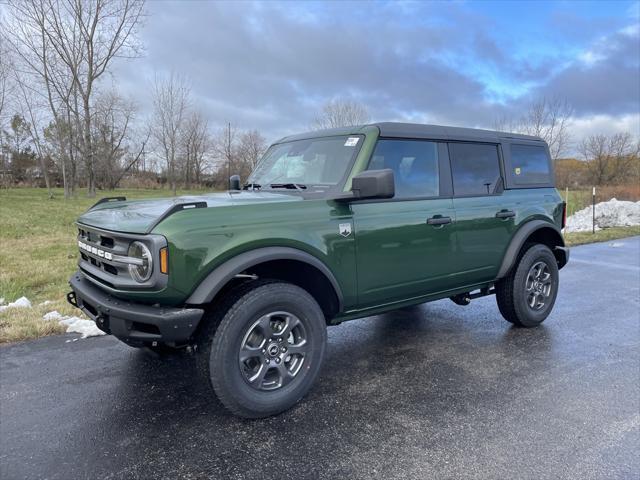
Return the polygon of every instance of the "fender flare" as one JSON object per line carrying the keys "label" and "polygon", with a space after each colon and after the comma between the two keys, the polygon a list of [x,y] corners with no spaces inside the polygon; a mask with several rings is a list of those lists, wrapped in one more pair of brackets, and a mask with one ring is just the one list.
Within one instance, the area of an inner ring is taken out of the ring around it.
{"label": "fender flare", "polygon": [[264,262],[276,260],[295,260],[303,262],[316,268],[326,277],[331,284],[337,297],[339,310],[342,311],[343,303],[343,295],[340,287],[335,277],[331,271],[324,263],[314,256],[304,251],[289,247],[263,247],[241,253],[223,263],[210,272],[187,299],[186,304],[197,305],[211,302],[223,287],[236,275],[251,267]]}
{"label": "fender flare", "polygon": [[550,229],[555,232],[560,240],[560,244],[554,248],[559,252],[553,252],[557,259],[559,255],[564,259],[560,268],[565,264],[568,259],[568,249],[564,248],[564,241],[560,229],[555,225],[549,222],[537,219],[527,222],[515,233],[504,255],[502,263],[498,272],[497,279],[505,277],[513,266],[522,247],[529,236],[536,231],[543,229]]}

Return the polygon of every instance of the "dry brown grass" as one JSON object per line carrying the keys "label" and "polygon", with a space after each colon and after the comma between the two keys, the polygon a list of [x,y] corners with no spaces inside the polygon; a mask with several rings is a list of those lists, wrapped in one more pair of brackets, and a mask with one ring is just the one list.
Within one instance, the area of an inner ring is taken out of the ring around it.
{"label": "dry brown grass", "polygon": [[602,187],[597,187],[596,190],[597,197],[604,199],[616,198],[617,200],[640,201],[640,184],[629,184],[627,185],[610,186]]}
{"label": "dry brown grass", "polygon": [[73,315],[82,317],[81,313],[76,309],[72,307],[62,300],[57,300],[52,303],[45,306],[36,304],[31,308],[11,308],[6,310],[0,314],[0,343],[7,343],[42,337],[47,335],[63,333],[66,329],[56,321],[44,321],[42,317],[47,313],[56,310],[64,315]]}

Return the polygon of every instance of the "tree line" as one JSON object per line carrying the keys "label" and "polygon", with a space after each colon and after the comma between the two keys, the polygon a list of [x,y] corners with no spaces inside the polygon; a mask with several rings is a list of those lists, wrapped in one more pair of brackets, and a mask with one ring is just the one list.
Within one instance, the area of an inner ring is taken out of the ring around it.
{"label": "tree line", "polygon": [[[622,132],[611,134],[593,134],[579,140],[574,139],[571,133],[572,108],[567,102],[560,99],[543,99],[530,104],[519,118],[502,118],[495,122],[495,129],[541,137],[547,142],[555,165],[556,181],[558,188],[582,188],[590,186],[610,186],[640,183],[640,139],[634,138],[630,132]],[[570,151],[574,152],[574,157],[567,157]]]}
{"label": "tree line", "polygon": [[[231,124],[212,126],[192,99],[188,79],[176,74],[156,75],[150,91],[153,108],[150,116],[144,117],[137,104],[120,93],[112,78],[115,59],[136,59],[144,52],[137,33],[146,18],[144,0],[6,0],[5,17],[0,20],[0,183],[4,186],[22,184],[46,186],[51,193],[53,187],[62,185],[66,197],[74,195],[79,187],[86,188],[89,196],[94,196],[97,189],[113,189],[127,182],[139,186],[167,185],[175,194],[177,189],[199,187],[226,188],[229,175],[237,173],[246,178],[267,147],[266,139],[255,129],[241,129]],[[495,129],[539,136],[546,140],[555,161],[558,186],[572,188],[590,185],[610,185],[640,181],[639,142],[627,132],[610,135],[597,134],[577,141],[571,135],[572,108],[562,99],[541,99],[530,104],[519,117],[502,117],[493,122]],[[316,129],[363,124],[372,119],[366,106],[349,99],[335,99],[324,104],[310,127]],[[569,151],[578,153],[579,159],[566,159]]]}
{"label": "tree line", "polygon": [[0,25],[0,180],[3,186],[19,184],[44,185],[51,191],[54,186],[62,186],[66,197],[73,196],[79,187],[86,188],[89,196],[95,196],[96,189],[115,189],[126,179],[135,178],[137,184],[147,186],[166,184],[175,192],[179,186],[187,188],[202,186],[225,188],[228,170],[247,176],[267,147],[266,140],[256,129],[241,130],[230,124],[214,129],[192,100],[188,81],[177,75],[156,75],[151,91],[153,110],[149,118],[142,118],[138,105],[120,93],[111,79],[114,60],[121,58],[134,59],[143,54],[137,31],[145,18],[144,2],[139,0],[10,0],[6,4],[6,14]]}

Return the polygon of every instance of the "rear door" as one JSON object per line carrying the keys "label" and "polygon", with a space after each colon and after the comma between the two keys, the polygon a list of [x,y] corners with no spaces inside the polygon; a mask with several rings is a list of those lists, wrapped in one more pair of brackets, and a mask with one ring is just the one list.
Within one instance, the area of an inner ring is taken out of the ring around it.
{"label": "rear door", "polygon": [[446,143],[417,140],[391,139],[379,139],[368,168],[372,170],[387,168],[394,170],[396,194],[392,199],[362,201],[351,203],[356,238],[359,304],[362,308],[389,303],[447,289],[450,284],[455,261],[454,248],[455,239],[454,226],[455,220],[451,195],[451,184]]}
{"label": "rear door", "polygon": [[466,142],[449,142],[449,149],[454,196],[453,201],[456,218],[456,269],[460,277],[460,286],[467,285],[493,280],[497,274],[504,253],[515,229],[515,220],[517,213],[517,205],[503,196],[504,186],[500,158],[502,153],[498,144]]}

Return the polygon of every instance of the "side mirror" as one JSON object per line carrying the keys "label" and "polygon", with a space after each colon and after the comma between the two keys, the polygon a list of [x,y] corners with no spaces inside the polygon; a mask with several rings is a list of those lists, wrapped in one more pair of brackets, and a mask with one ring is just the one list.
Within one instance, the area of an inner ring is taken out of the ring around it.
{"label": "side mirror", "polygon": [[395,186],[393,169],[383,169],[381,170],[373,170],[365,171],[353,177],[352,182],[353,199],[384,198],[392,198],[395,194]]}
{"label": "side mirror", "polygon": [[240,176],[238,175],[232,175],[229,179],[229,189],[232,190],[239,190],[241,189],[240,184]]}

